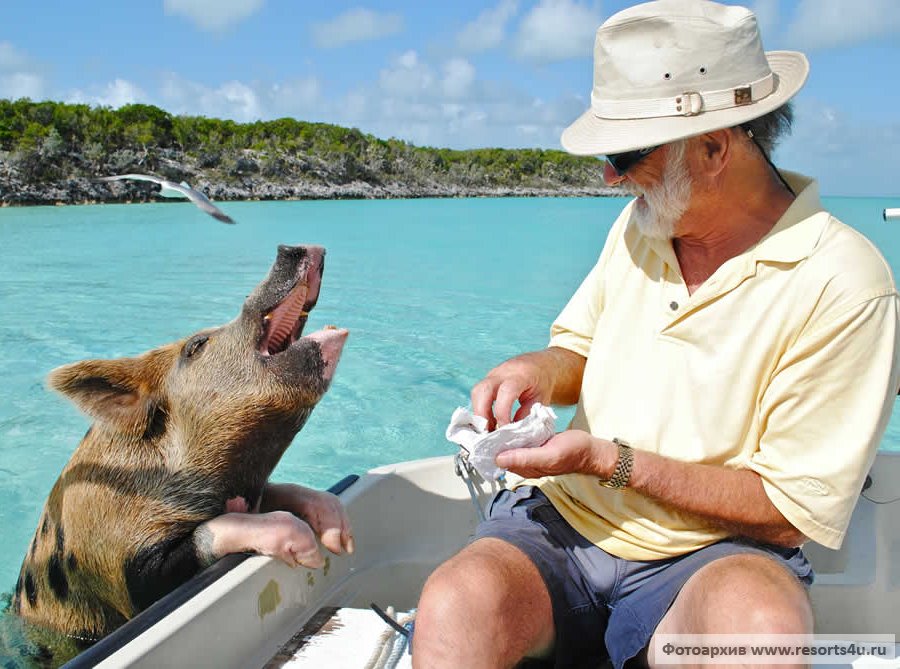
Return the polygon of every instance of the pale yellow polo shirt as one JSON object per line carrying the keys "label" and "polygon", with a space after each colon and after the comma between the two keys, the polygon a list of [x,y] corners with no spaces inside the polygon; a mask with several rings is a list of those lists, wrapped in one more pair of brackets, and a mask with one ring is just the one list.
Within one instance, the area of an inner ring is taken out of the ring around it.
{"label": "pale yellow polo shirt", "polygon": [[[550,345],[571,350],[587,357],[581,394],[571,426],[608,439],[620,437],[640,449],[683,461],[750,469],[761,475],[765,491],[784,516],[809,538],[831,548],[839,548],[863,483],[889,419],[900,382],[898,297],[888,264],[868,239],[822,210],[817,184],[804,176],[785,173],[798,197],[770,233],[752,248],[722,265],[693,295],[689,295],[670,242],[648,239],[630,221],[631,203],[614,223],[598,262],[552,326]],[[599,486],[595,477],[575,474],[542,479],[537,483],[573,528],[607,552],[627,559],[650,560],[683,554],[726,537],[727,533],[694,516],[682,513],[632,490],[616,491]]]}

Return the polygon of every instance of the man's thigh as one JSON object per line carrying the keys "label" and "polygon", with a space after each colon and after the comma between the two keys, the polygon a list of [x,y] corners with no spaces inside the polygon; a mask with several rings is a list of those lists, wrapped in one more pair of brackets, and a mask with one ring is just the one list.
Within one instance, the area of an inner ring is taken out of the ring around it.
{"label": "man's thigh", "polygon": [[806,586],[784,562],[767,555],[743,553],[718,559],[699,569],[685,584],[658,626],[651,641],[648,656],[650,666],[655,666],[657,658],[653,653],[658,635],[679,634],[701,635],[706,634],[726,635],[747,634],[809,634],[813,632],[813,616]]}
{"label": "man's thigh", "polygon": [[611,589],[616,570],[614,559],[610,557],[601,573],[586,574],[583,570],[583,562],[576,556],[585,551],[602,551],[582,537],[569,526],[539,489],[528,486],[511,491],[502,491],[493,501],[486,521],[477,528],[476,537],[479,541],[486,538],[502,541],[516,547],[533,564],[549,595],[552,608],[553,651],[551,657],[555,667],[598,667],[607,659],[603,638],[608,618],[605,591]]}
{"label": "man's thigh", "polygon": [[[765,602],[767,615],[778,609],[784,600],[808,606],[805,590],[813,581],[812,568],[800,549],[787,549],[740,540],[725,540],[681,557],[656,563],[629,563],[613,602],[615,610],[607,630],[607,642],[614,666],[618,669],[632,658],[644,659],[655,632],[672,633],[685,632],[702,633],[700,627],[685,627],[689,615],[696,622],[699,613],[708,620],[725,624],[724,608],[739,599],[745,603],[733,610],[734,633],[747,627],[752,602]],[[767,595],[774,589],[781,593],[775,600]]]}

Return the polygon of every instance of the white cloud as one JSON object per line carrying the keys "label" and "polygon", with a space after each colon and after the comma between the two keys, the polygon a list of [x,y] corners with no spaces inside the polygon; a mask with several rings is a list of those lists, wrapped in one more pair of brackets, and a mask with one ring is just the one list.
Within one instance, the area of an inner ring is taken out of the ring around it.
{"label": "white cloud", "polygon": [[409,51],[391,61],[373,84],[362,86],[346,96],[342,104],[335,104],[328,122],[354,126],[380,137],[396,137],[422,146],[440,146],[460,149],[492,146],[558,148],[561,130],[583,111],[584,102],[573,97],[548,101],[538,99],[520,89],[479,79],[476,70],[467,59],[455,58],[436,65],[426,61],[416,51]]}
{"label": "white cloud", "polygon": [[43,77],[39,73],[37,67],[25,53],[17,49],[12,43],[5,41],[0,41],[0,98],[16,99],[26,97],[35,100],[42,99],[45,93],[45,85]]}
{"label": "white cloud", "polygon": [[274,84],[249,83],[237,81],[230,81],[214,87],[188,80],[174,73],[169,73],[165,78],[161,89],[159,106],[174,114],[184,114],[236,120],[240,122],[250,122],[288,116],[304,120],[324,120],[331,112],[322,96],[320,81],[313,77],[293,80]]}
{"label": "white cloud", "polygon": [[420,61],[417,52],[410,50],[398,57],[390,67],[381,71],[379,77],[380,89],[392,96],[413,99],[423,95],[430,95],[433,91],[436,77],[431,67]]}
{"label": "white cloud", "polygon": [[787,29],[786,42],[795,46],[791,48],[813,50],[855,44],[892,35],[900,35],[900,8],[896,0],[829,0],[825,2],[818,0],[799,0],[793,19]]}
{"label": "white cloud", "polygon": [[341,105],[342,113],[334,118],[347,119],[352,124],[361,119],[365,119],[369,118],[371,111],[369,97],[362,91],[352,91],[346,95],[343,104]]}
{"label": "white cloud", "polygon": [[273,85],[270,90],[270,97],[271,103],[269,107],[277,116],[296,116],[301,117],[322,103],[322,90],[320,82],[313,77],[299,79],[280,84]]}
{"label": "white cloud", "polygon": [[27,57],[12,44],[6,41],[0,41],[0,70],[7,70],[23,68],[27,65],[28,61]]}
{"label": "white cloud", "polygon": [[342,13],[330,21],[313,24],[311,29],[314,43],[319,47],[328,48],[340,47],[348,43],[377,40],[400,32],[403,27],[403,20],[401,16],[396,14],[378,13],[365,8],[355,8]]}
{"label": "white cloud", "polygon": [[444,95],[450,98],[461,98],[467,95],[475,80],[475,68],[467,60],[460,58],[454,58],[444,64],[444,77],[442,81],[442,88]]}
{"label": "white cloud", "polygon": [[222,85],[213,92],[213,99],[222,102],[228,109],[232,109],[237,117],[248,121],[262,118],[260,102],[255,92],[243,82],[231,81]]}
{"label": "white cloud", "polygon": [[81,103],[96,106],[107,106],[115,108],[128,104],[148,102],[148,96],[140,87],[128,81],[121,79],[117,79],[96,92],[85,92],[77,89],[69,93],[66,97],[66,101],[72,103]]}
{"label": "white cloud", "polygon": [[164,10],[167,15],[180,15],[185,17],[195,24],[202,30],[220,32],[233,25],[251,16],[263,7],[265,0],[164,0]]}
{"label": "white cloud", "polygon": [[540,0],[542,1],[523,18],[515,39],[514,50],[515,54],[524,59],[542,63],[554,62],[591,55],[596,31],[602,21],[599,11],[573,0]]}
{"label": "white cloud", "polygon": [[471,96],[476,79],[476,70],[468,60],[461,58],[453,58],[443,63],[440,69],[440,74],[429,64],[421,60],[417,52],[410,50],[397,57],[389,67],[382,70],[379,75],[378,86],[379,95],[404,101],[404,103],[418,103],[424,100],[436,103],[467,98]]}
{"label": "white cloud", "polygon": [[236,81],[227,82],[215,88],[186,80],[175,74],[169,74],[165,79],[161,92],[164,102],[163,106],[172,113],[178,114],[201,115],[210,117],[231,119],[241,122],[255,121],[266,116],[257,93],[247,84]]}
{"label": "white cloud", "polygon": [[406,103],[397,99],[381,100],[369,97],[369,114],[352,121],[365,131],[381,137],[397,137],[421,146],[436,146],[460,149],[484,147],[528,147],[559,148],[559,137],[563,128],[575,117],[567,112],[565,103],[556,103],[539,115],[529,114],[528,104],[518,105],[513,102],[470,100],[462,104],[435,102]]}
{"label": "white cloud", "polygon": [[463,52],[474,53],[494,48],[500,45],[505,37],[506,27],[509,20],[515,16],[518,10],[518,0],[501,0],[500,4],[493,8],[482,11],[475,20],[469,23],[461,30],[456,39],[457,45]]}
{"label": "white cloud", "polygon": [[21,98],[29,98],[33,100],[38,100],[43,99],[45,90],[43,79],[37,75],[24,72],[18,72],[8,74],[0,73],[0,98],[16,99]]}

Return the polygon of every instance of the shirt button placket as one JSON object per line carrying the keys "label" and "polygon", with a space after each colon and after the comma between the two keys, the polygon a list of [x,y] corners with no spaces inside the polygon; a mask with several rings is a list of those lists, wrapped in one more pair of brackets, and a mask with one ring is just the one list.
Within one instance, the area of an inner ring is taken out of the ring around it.
{"label": "shirt button placket", "polygon": [[678,317],[681,304],[679,300],[673,296],[665,296],[661,305],[662,309],[660,329],[661,333],[666,331]]}

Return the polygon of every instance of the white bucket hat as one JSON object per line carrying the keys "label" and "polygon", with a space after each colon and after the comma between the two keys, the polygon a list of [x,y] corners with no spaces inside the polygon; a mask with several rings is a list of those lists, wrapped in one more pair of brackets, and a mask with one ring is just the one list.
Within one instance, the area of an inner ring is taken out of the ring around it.
{"label": "white bucket hat", "polygon": [[761,116],[780,107],[804,85],[810,67],[803,53],[784,51],[764,52],[755,15],[745,7],[723,5],[706,0],[660,0],[638,5],[611,16],[596,32],[594,55],[594,81],[590,108],[562,133],[561,143],[568,152],[581,155],[614,154],[658,145],[723,128],[735,126]]}

